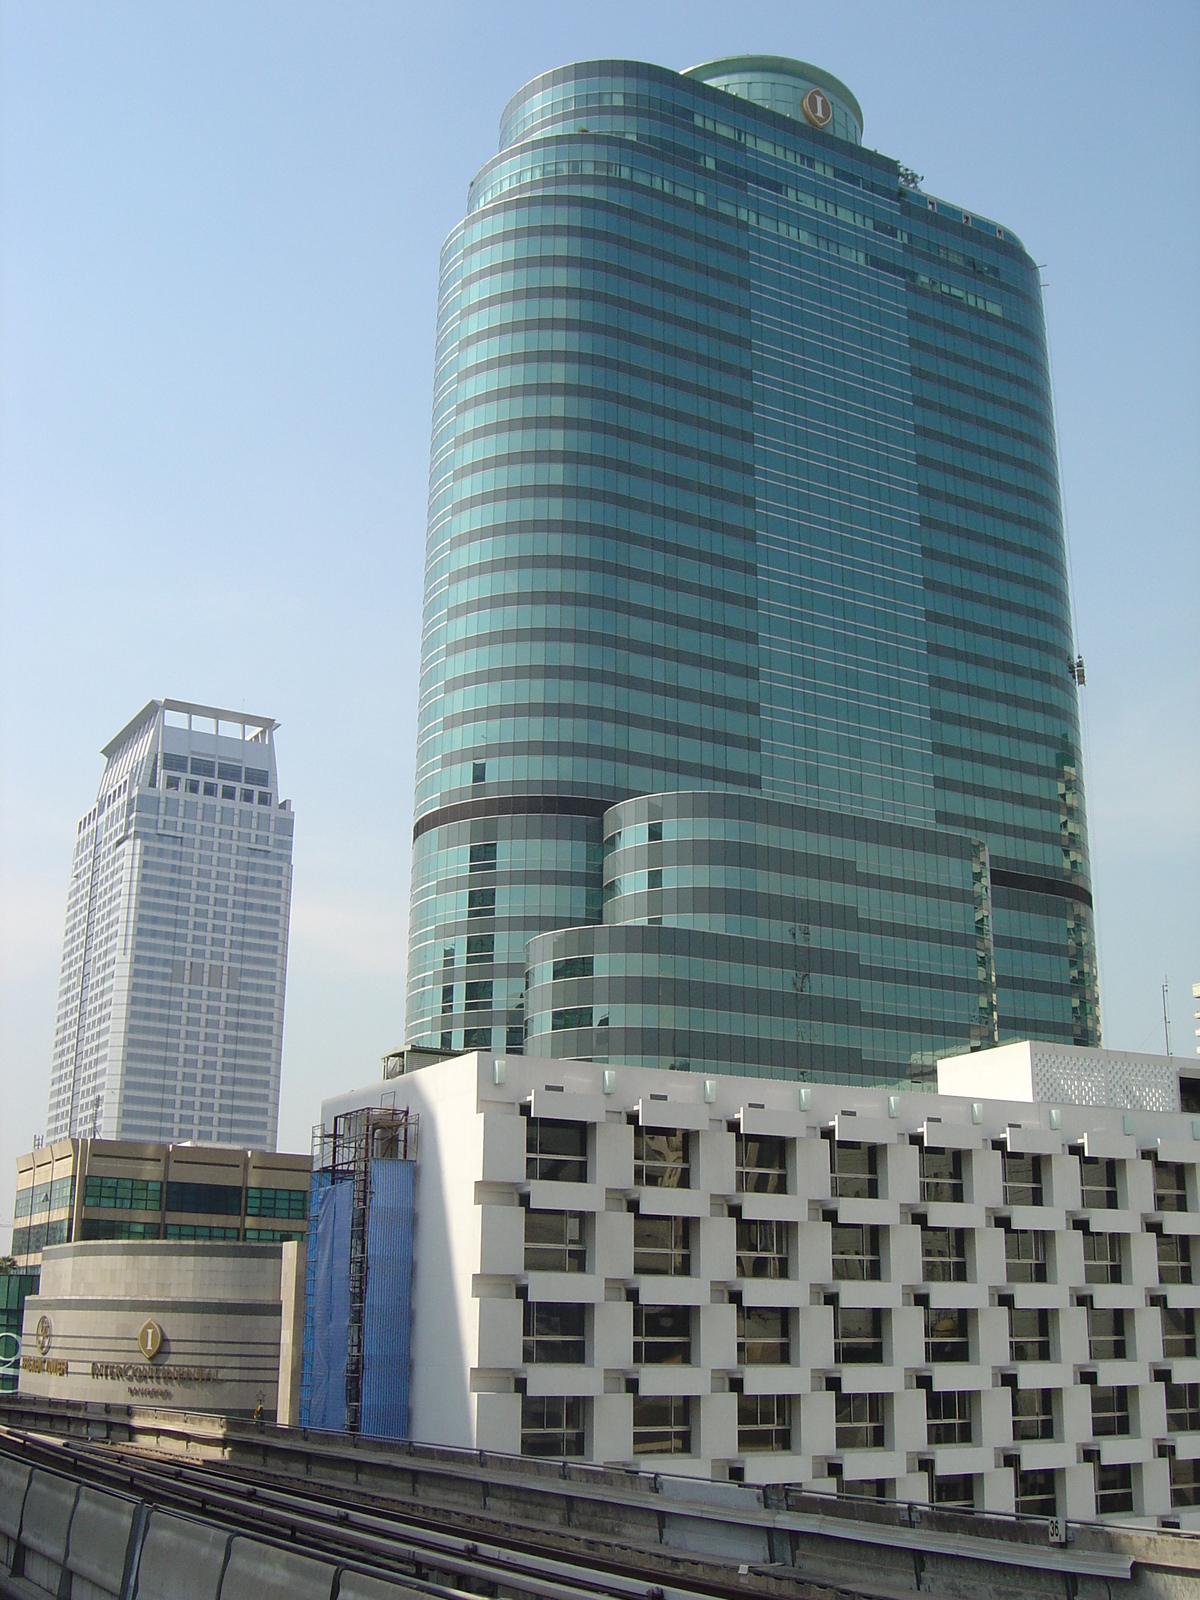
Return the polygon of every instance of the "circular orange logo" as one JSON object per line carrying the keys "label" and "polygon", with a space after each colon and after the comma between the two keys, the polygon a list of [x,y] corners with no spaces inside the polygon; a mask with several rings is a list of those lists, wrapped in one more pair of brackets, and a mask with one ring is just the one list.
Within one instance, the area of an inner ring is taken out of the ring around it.
{"label": "circular orange logo", "polygon": [[806,119],[810,124],[819,129],[825,129],[832,120],[833,108],[827,95],[819,87],[813,87],[804,96],[801,103],[801,108]]}
{"label": "circular orange logo", "polygon": [[39,1319],[35,1332],[35,1342],[40,1353],[43,1357],[49,1352],[53,1341],[53,1331],[52,1324],[48,1316],[42,1315]]}

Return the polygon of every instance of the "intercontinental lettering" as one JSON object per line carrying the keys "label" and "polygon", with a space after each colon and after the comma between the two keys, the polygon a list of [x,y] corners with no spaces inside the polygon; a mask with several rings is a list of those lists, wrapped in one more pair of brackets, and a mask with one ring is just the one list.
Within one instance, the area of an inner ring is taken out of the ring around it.
{"label": "intercontinental lettering", "polygon": [[93,1379],[109,1380],[129,1383],[162,1385],[169,1383],[213,1383],[221,1381],[218,1369],[195,1366],[164,1366],[128,1363],[91,1362],[91,1375]]}
{"label": "intercontinental lettering", "polygon": [[21,1360],[21,1369],[34,1373],[39,1373],[56,1376],[67,1376],[69,1372],[69,1363],[65,1359],[28,1356],[23,1356]]}

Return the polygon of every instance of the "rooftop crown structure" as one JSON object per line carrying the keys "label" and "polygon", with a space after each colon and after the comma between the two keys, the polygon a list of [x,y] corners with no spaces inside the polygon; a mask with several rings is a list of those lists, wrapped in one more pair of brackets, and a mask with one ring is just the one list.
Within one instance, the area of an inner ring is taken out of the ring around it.
{"label": "rooftop crown structure", "polygon": [[927,1081],[937,1056],[1026,1035],[1086,1047],[1100,1038],[1073,644],[1047,352],[1038,271],[1009,228],[921,192],[908,168],[861,145],[862,112],[844,84],[804,62],[748,56],[679,72],[633,62],[582,63],[535,78],[505,108],[499,154],[479,171],[441,262],[416,792],[407,1028],[413,1044],[868,1082]]}
{"label": "rooftop crown structure", "polygon": [[47,1141],[83,1136],[171,1142],[191,1139],[275,1150],[290,901],[293,818],[289,801],[278,800],[273,720],[186,702],[153,699],[109,744],[96,802],[79,822],[68,898],[47,1121]]}

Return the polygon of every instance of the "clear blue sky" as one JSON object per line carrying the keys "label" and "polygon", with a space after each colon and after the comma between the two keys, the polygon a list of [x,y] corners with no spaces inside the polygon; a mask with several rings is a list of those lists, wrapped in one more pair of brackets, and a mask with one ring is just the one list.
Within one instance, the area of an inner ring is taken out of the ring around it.
{"label": "clear blue sky", "polygon": [[624,56],[678,67],[741,50],[793,55],[822,64],[851,86],[865,110],[866,142],[925,173],[928,190],[1012,226],[1045,270],[1080,647],[1086,659],[1086,765],[1106,1044],[1162,1048],[1160,985],[1169,974],[1175,1051],[1194,1051],[1190,985],[1200,978],[1197,617],[1200,612],[1200,8],[1193,4],[689,3],[327,4],[7,4],[0,13],[3,59],[0,194],[0,1104],[0,1247],[11,1212],[13,1158],[43,1126],[65,900],[76,821],[96,792],[102,746],[151,695],[191,698],[277,716],[281,785],[298,815],[280,1144],[305,1149],[321,1095],[376,1077],[381,1052],[402,1038],[416,678],[438,252],[476,170],[494,150],[504,102],[529,77],[568,60]]}

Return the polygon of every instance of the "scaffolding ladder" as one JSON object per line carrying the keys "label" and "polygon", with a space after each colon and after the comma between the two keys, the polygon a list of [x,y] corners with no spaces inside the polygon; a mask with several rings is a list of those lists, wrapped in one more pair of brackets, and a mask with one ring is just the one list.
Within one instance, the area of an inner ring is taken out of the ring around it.
{"label": "scaffolding ladder", "polygon": [[352,1191],[349,1254],[349,1308],[345,1392],[347,1433],[354,1434],[361,1432],[364,1353],[364,1320],[369,1269],[368,1240],[372,1162],[378,1159],[415,1160],[418,1114],[391,1104],[357,1109],[335,1118],[330,1144],[331,1181],[351,1181]]}

